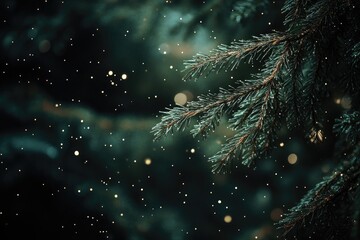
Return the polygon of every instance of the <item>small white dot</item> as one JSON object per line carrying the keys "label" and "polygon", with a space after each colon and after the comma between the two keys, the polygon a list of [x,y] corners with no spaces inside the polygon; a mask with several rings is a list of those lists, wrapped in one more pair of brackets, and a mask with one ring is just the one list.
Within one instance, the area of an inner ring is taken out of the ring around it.
{"label": "small white dot", "polygon": [[75,152],[74,150],[74,155],[77,156],[79,156],[79,151],[77,149]]}

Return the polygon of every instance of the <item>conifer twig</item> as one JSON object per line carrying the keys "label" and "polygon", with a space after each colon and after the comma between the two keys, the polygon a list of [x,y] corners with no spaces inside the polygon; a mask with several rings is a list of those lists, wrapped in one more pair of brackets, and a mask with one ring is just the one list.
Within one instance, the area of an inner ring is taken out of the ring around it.
{"label": "conifer twig", "polygon": [[290,209],[289,213],[285,214],[283,219],[278,222],[279,228],[284,229],[284,235],[288,234],[293,228],[305,222],[308,217],[321,212],[335,201],[336,198],[354,191],[359,187],[360,172],[360,168],[358,156],[353,156],[351,163],[353,164],[345,164],[331,175],[319,183],[303,197],[299,204]]}

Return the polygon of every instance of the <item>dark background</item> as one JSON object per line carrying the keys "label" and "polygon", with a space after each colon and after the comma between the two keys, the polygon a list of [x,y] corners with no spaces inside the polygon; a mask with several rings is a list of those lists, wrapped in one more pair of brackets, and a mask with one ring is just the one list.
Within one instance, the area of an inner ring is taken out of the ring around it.
{"label": "dark background", "polygon": [[[234,19],[232,10],[236,1],[183,1],[57,0],[2,0],[0,6],[0,239],[16,239],[24,233],[26,239],[265,239],[273,239],[280,235],[273,224],[331,169],[333,138],[330,127],[325,126],[326,141],[316,146],[305,141],[303,130],[288,133],[284,127],[277,145],[268,158],[259,160],[250,168],[243,166],[226,175],[213,175],[207,158],[217,151],[226,134],[231,134],[224,123],[208,140],[193,139],[188,132],[176,134],[154,143],[151,129],[159,120],[159,111],[174,105],[174,96],[179,93],[186,95],[188,101],[201,94],[231,85],[235,80],[246,78],[260,67],[244,64],[232,72],[214,74],[194,82],[182,82],[183,61],[199,52],[206,53],[221,43],[229,43],[235,39],[248,39],[252,36],[282,29],[281,1],[268,3],[240,21]],[[347,108],[346,99],[339,99],[337,108],[334,99],[329,104],[329,115],[341,108]],[[296,154],[296,164],[289,164],[289,154]]]}

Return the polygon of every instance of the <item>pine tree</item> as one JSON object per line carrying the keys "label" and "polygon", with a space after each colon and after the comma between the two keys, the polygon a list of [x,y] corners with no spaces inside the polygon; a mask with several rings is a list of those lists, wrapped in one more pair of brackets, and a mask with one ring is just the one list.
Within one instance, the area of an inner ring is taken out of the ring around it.
{"label": "pine tree", "polygon": [[[250,79],[237,81],[234,87],[220,88],[218,93],[211,93],[199,96],[197,100],[190,102],[186,105],[165,109],[161,120],[152,130],[156,140],[175,131],[181,131],[188,127],[192,119],[197,119],[190,132],[195,136],[205,137],[218,126],[223,116],[228,116],[228,126],[234,133],[214,156],[208,160],[213,164],[213,173],[226,173],[239,161],[248,166],[252,165],[254,161],[268,156],[278,137],[278,132],[284,124],[290,130],[302,128],[309,142],[317,144],[325,140],[327,135],[336,134],[337,142],[334,155],[338,165],[331,174],[320,182],[302,198],[298,204],[289,210],[278,223],[278,227],[282,229],[285,236],[294,236],[299,239],[305,236],[317,239],[358,239],[360,235],[360,119],[360,13],[360,2],[356,0],[286,0],[281,11],[285,14],[284,31],[260,35],[249,40],[241,40],[219,46],[208,54],[198,54],[186,62],[184,80],[191,80],[203,77],[212,72],[236,70],[241,62],[259,63],[263,66],[259,72],[253,74]],[[347,96],[352,104],[335,119],[328,119],[326,101],[336,96]],[[265,7],[267,1],[248,0],[239,2],[234,13],[235,19],[241,20],[259,7]],[[324,126],[329,123],[333,123],[333,133],[329,132]]]}

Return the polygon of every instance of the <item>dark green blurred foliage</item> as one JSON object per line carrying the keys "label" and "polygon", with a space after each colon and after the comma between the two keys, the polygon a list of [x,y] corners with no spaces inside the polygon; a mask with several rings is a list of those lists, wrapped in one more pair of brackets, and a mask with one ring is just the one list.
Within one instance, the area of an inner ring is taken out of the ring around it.
{"label": "dark green blurred foliage", "polygon": [[[206,80],[185,83],[182,79],[183,61],[200,52],[205,53],[220,44],[276,30],[283,30],[281,10],[282,2],[249,0],[245,1],[161,1],[79,0],[75,1],[41,0],[35,1],[5,0],[0,2],[0,120],[0,239],[16,239],[25,234],[26,239],[255,239],[276,239],[281,233],[274,224],[287,209],[292,206],[312,187],[337,164],[330,159],[332,154],[328,149],[334,146],[333,135],[318,146],[308,145],[302,138],[303,133],[295,131],[289,133],[284,126],[279,132],[284,146],[275,148],[271,158],[265,159],[254,169],[238,168],[228,175],[213,175],[206,159],[217,151],[229,131],[222,122],[216,132],[205,141],[200,143],[186,134],[180,134],[154,143],[151,128],[158,120],[158,111],[174,104],[174,95],[185,92],[189,101],[208,91],[247,77],[259,64],[240,64],[236,71],[209,75]],[[294,165],[288,164],[287,157],[295,152],[299,161]],[[346,104],[334,108],[328,115],[337,115]],[[347,53],[358,60],[354,45],[354,52]]]}

